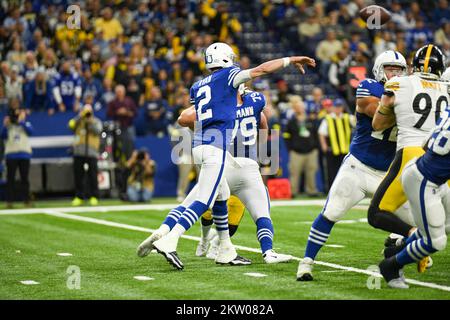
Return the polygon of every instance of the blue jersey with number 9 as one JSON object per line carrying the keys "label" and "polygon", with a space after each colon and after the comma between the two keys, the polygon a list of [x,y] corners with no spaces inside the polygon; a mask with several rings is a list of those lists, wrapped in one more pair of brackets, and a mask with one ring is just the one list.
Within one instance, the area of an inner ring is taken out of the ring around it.
{"label": "blue jersey with number 9", "polygon": [[264,95],[258,92],[252,92],[242,96],[242,105],[237,106],[235,123],[233,135],[234,138],[231,147],[231,154],[235,157],[243,157],[252,159],[258,162],[257,151],[257,144],[258,130],[260,126],[261,117],[261,113],[264,108],[266,103]]}
{"label": "blue jersey with number 9", "polygon": [[444,112],[442,117],[438,121],[437,126],[432,135],[428,143],[428,150],[422,157],[417,160],[417,166],[419,170],[424,176],[428,180],[439,185],[443,184],[448,180],[450,180],[450,107],[447,107],[446,112]]}
{"label": "blue jersey with number 9", "polygon": [[[397,127],[389,128],[383,131],[374,131],[372,125],[372,118],[362,113],[356,112],[357,122],[353,139],[350,146],[350,153],[363,163],[375,169],[383,171],[387,171],[394,158],[396,150],[396,139]],[[364,79],[359,85],[356,92],[356,98],[374,97],[381,98],[384,91],[383,84],[373,79]]]}
{"label": "blue jersey with number 9", "polygon": [[237,88],[234,88],[233,83],[234,78],[240,71],[240,67],[232,66],[233,67],[223,68],[214,72],[210,75],[192,85],[190,92],[191,103],[194,104],[196,112],[196,121],[194,131],[193,146],[204,145],[213,145],[220,148],[225,149],[230,143],[236,115],[237,95]]}

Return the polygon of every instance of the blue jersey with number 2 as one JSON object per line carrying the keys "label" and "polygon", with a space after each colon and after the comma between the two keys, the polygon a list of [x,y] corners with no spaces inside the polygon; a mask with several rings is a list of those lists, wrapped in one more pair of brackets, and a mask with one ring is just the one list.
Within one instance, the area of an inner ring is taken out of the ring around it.
{"label": "blue jersey with number 2", "polygon": [[194,104],[196,112],[196,122],[194,132],[193,146],[204,145],[212,145],[224,149],[230,144],[236,115],[237,97],[237,88],[232,87],[234,78],[240,71],[239,67],[233,66],[231,67],[219,69],[203,79],[194,83],[190,90],[191,103]]}
{"label": "blue jersey with number 2", "polygon": [[450,107],[447,107],[446,112],[444,112],[442,117],[438,120],[438,124],[431,137],[428,144],[428,150],[422,157],[417,160],[417,166],[419,170],[424,176],[428,180],[439,185],[443,184],[448,180],[450,180]]}
{"label": "blue jersey with number 2", "polygon": [[[350,153],[363,163],[372,168],[383,171],[387,171],[394,158],[396,150],[396,137],[397,127],[391,128],[381,131],[374,131],[372,125],[372,118],[362,113],[356,112],[356,117],[357,121],[354,136],[350,148]],[[356,98],[374,97],[381,98],[384,91],[383,84],[373,79],[364,79],[359,85],[356,92]]]}

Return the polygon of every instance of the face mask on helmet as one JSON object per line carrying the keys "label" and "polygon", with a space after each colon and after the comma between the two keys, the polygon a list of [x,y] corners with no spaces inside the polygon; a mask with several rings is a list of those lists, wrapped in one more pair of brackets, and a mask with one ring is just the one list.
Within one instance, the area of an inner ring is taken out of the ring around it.
{"label": "face mask on helmet", "polygon": [[[394,76],[398,76],[405,75],[406,73],[407,66],[405,58],[399,52],[390,50],[391,51],[386,51],[381,54],[376,58],[373,69],[373,73],[376,80],[380,82],[385,82]],[[397,69],[398,67],[398,71],[393,69]],[[386,71],[389,71],[387,75]]]}

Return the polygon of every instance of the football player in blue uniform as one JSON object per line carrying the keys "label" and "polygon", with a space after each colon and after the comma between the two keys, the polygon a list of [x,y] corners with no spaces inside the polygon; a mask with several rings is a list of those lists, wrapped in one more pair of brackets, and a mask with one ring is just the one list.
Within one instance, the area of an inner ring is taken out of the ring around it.
{"label": "football player in blue uniform", "polygon": [[[444,250],[447,244],[447,235],[450,231],[450,189],[447,182],[450,178],[450,107],[447,107],[443,117],[439,119],[438,124],[427,144],[428,149],[425,154],[417,159],[411,160],[406,166],[402,175],[402,183],[404,191],[409,201],[414,219],[418,225],[419,232],[405,240],[406,241],[395,248],[391,248],[391,256],[387,255],[385,250],[385,258],[379,265],[381,273],[390,287],[404,289],[408,288],[401,271],[404,266],[419,261],[435,252]],[[450,94],[450,84],[446,85]]]}
{"label": "football player in blue uniform", "polygon": [[384,176],[394,158],[396,150],[396,128],[392,127],[382,131],[375,131],[372,127],[372,119],[384,90],[383,83],[395,76],[405,74],[407,67],[406,60],[398,51],[385,51],[376,58],[373,69],[374,79],[365,79],[359,85],[356,92],[356,115],[357,123],[349,154],[345,157],[328,195],[324,208],[313,223],[310,231],[304,259],[300,262],[297,274],[297,281],[313,281],[312,271],[314,260],[319,251],[326,242],[335,223],[339,221],[349,210],[368,195],[373,195]]}
{"label": "football player in blue uniform", "polygon": [[70,70],[71,66],[69,61],[64,61],[61,67],[61,72],[54,77],[52,85],[53,89],[53,95],[56,103],[60,112],[64,112],[67,110],[73,110],[74,112],[78,112],[80,105],[80,101],[82,93],[82,87],[81,80],[78,74]]}
{"label": "football player in blue uniform", "polygon": [[272,73],[292,63],[303,73],[305,65],[315,66],[315,61],[308,57],[287,57],[266,62],[252,69],[242,70],[233,64],[235,55],[231,47],[224,43],[214,43],[205,50],[205,67],[213,73],[192,85],[190,92],[191,100],[196,112],[196,123],[194,131],[192,154],[195,162],[201,168],[198,180],[198,189],[195,201],[187,207],[179,206],[175,210],[181,215],[174,227],[155,234],[155,238],[161,238],[151,243],[156,250],[165,257],[167,261],[177,269],[183,269],[183,265],[176,252],[178,240],[209,208],[213,208],[213,218],[220,240],[219,251],[215,263],[228,264],[238,257],[235,249],[231,242],[228,227],[228,219],[227,202],[230,192],[224,174],[227,155],[227,147],[230,143],[236,116],[237,100],[237,89],[239,85],[257,77]]}

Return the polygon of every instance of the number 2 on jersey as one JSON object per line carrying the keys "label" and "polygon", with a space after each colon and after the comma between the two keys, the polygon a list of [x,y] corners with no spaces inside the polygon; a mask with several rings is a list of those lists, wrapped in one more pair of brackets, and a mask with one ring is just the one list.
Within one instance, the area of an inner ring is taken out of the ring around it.
{"label": "number 2 on jersey", "polygon": [[212,109],[208,108],[204,113],[202,110],[203,106],[207,105],[210,102],[211,98],[211,90],[210,86],[206,85],[199,88],[199,89],[196,96],[197,98],[202,96],[203,95],[205,96],[198,102],[197,111],[196,109],[198,120],[199,121],[208,120],[206,119],[212,118]]}
{"label": "number 2 on jersey", "polygon": [[432,151],[439,155],[444,156],[450,153],[450,118],[447,112],[447,116],[442,118],[441,122],[437,128],[436,127],[435,133],[437,133],[436,137],[431,139],[428,146],[432,149]]}

